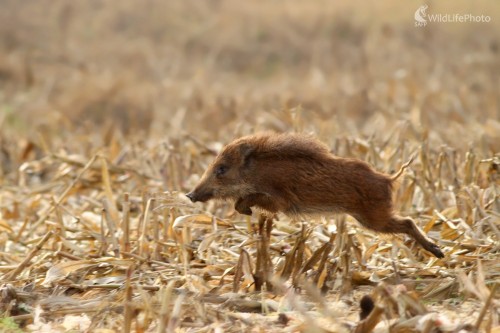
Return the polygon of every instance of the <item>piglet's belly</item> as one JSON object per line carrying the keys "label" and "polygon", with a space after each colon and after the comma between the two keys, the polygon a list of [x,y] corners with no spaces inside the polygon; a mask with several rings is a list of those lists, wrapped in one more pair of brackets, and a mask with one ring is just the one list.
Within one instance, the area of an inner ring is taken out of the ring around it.
{"label": "piglet's belly", "polygon": [[326,203],[321,205],[295,205],[283,212],[290,217],[303,216],[326,215],[345,213],[350,212],[346,208],[339,205]]}

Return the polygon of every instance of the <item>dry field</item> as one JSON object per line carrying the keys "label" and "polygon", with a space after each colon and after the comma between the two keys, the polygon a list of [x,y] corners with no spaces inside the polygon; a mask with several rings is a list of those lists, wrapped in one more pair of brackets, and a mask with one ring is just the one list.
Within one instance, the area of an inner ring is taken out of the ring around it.
{"label": "dry field", "polygon": [[[375,332],[500,332],[500,184],[500,1],[429,0],[428,13],[491,15],[490,23],[430,23],[424,28],[415,27],[414,14],[421,1],[263,1],[197,0],[175,1],[132,1],[0,0],[0,332],[370,332],[376,324]],[[239,136],[264,130],[315,133],[336,155],[364,159],[382,172],[393,173],[415,152],[416,160],[399,180],[394,200],[402,215],[410,215],[447,255],[440,261],[401,235],[379,235],[362,228],[350,216],[328,216],[295,221],[280,215],[269,236],[256,232],[257,215],[250,218],[237,214],[230,203],[191,204],[185,197],[222,145]],[[360,299],[365,295],[372,295],[376,306],[367,320],[359,322]],[[269,273],[269,282],[258,292],[254,281]]]}

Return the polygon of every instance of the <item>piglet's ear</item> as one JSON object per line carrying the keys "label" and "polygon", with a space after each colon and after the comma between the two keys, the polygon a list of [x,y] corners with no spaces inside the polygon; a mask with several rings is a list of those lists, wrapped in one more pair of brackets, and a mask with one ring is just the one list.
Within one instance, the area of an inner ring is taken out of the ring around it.
{"label": "piglet's ear", "polygon": [[242,143],[239,147],[241,156],[243,161],[243,165],[247,165],[249,160],[251,156],[254,151],[254,147],[246,143]]}

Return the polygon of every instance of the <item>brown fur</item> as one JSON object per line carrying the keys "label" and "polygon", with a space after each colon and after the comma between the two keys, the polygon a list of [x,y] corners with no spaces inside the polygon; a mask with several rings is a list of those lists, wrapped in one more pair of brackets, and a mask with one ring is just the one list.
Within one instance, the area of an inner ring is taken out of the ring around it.
{"label": "brown fur", "polygon": [[235,200],[235,209],[242,214],[252,215],[251,207],[257,207],[272,213],[282,212],[290,216],[331,213],[346,213],[351,215],[367,228],[384,233],[405,233],[411,236],[427,250],[440,258],[445,257],[438,246],[428,240],[412,219],[394,215],[392,199],[392,183],[409,163],[405,164],[394,177],[375,171],[368,163],[356,159],[336,157],[330,153],[327,146],[310,136],[295,134],[259,134],[240,138],[227,145],[208,168],[196,188],[186,195],[194,202],[215,199]]}

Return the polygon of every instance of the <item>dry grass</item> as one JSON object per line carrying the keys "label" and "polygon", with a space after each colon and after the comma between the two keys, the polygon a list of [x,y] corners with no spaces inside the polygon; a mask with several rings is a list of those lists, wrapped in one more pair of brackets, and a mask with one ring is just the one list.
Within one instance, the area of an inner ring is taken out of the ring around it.
{"label": "dry grass", "polygon": [[[5,0],[0,2],[0,233],[0,331],[171,332],[284,332],[368,332],[375,324],[380,332],[391,326],[391,332],[500,331],[499,300],[493,293],[500,280],[500,74],[498,2],[442,1],[430,4],[430,11],[447,13],[466,12],[492,15],[491,24],[434,24],[422,29],[414,28],[413,13],[422,3],[392,1],[333,3],[326,1],[155,1],[86,2]],[[191,189],[218,149],[232,138],[261,130],[312,132],[330,145],[335,154],[366,159],[380,171],[393,172],[416,151],[418,157],[400,181],[395,202],[403,214],[412,216],[447,255],[439,261],[403,237],[378,235],[361,228],[351,217],[340,216],[292,222],[283,216],[258,237],[255,217],[248,219],[223,202],[192,206],[181,194]],[[370,293],[377,303],[367,320],[359,323],[359,299]],[[271,274],[271,283],[258,293],[255,289],[263,274]]]}

